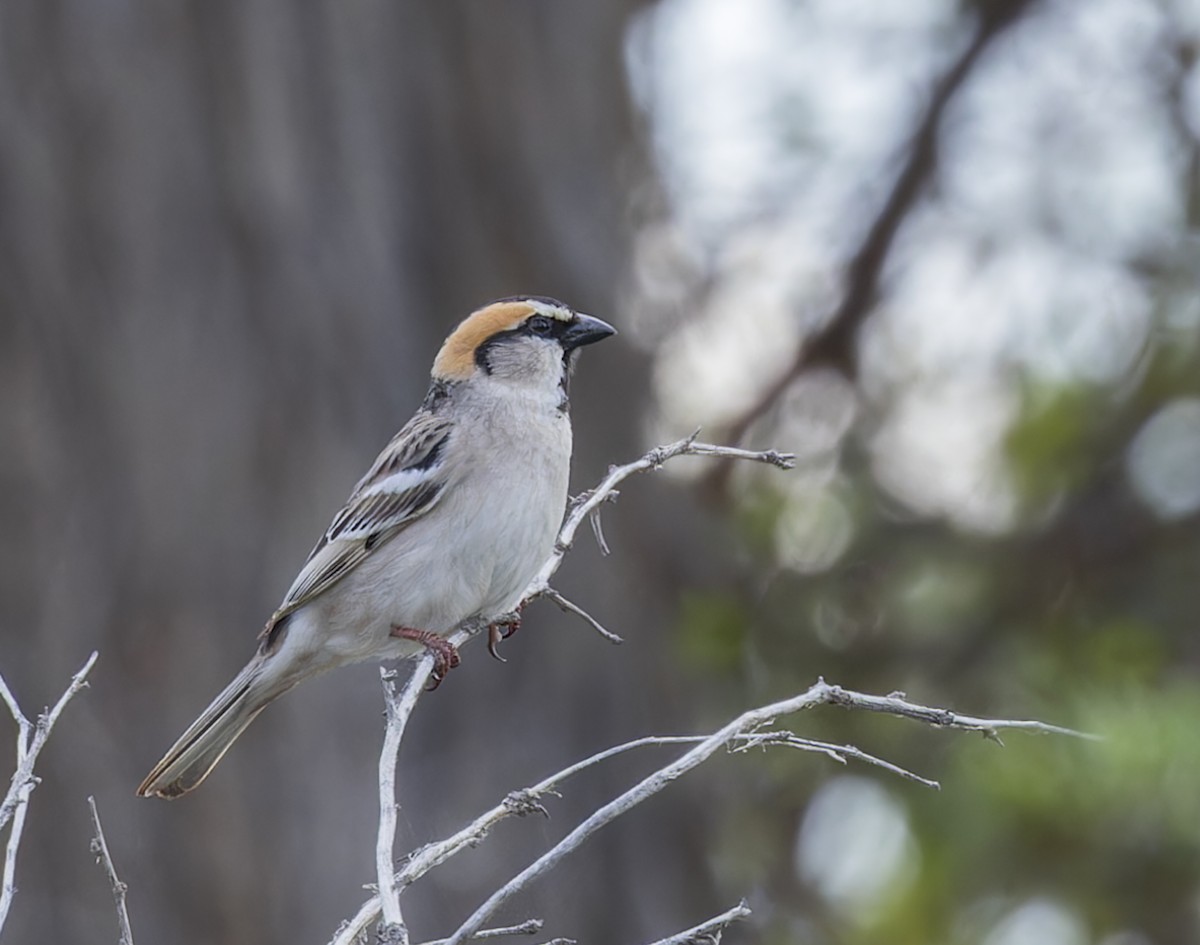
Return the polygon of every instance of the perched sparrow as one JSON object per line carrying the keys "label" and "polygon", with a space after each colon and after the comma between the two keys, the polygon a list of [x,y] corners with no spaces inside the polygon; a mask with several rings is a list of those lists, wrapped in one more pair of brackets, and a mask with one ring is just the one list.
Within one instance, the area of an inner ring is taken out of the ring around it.
{"label": "perched sparrow", "polygon": [[[430,389],[420,409],[381,453],[318,543],[262,633],[256,655],[176,742],[139,787],[137,794],[174,798],[198,786],[248,724],[270,702],[303,680],[349,662],[412,656],[430,648],[435,654],[434,684],[458,662],[458,654],[445,637],[468,618],[489,619],[512,610],[552,548],[565,507],[572,439],[566,386],[578,349],[615,333],[611,326],[546,297],[521,297],[496,301],[470,315],[446,340],[434,362]],[[500,631],[493,625],[491,649]]]}

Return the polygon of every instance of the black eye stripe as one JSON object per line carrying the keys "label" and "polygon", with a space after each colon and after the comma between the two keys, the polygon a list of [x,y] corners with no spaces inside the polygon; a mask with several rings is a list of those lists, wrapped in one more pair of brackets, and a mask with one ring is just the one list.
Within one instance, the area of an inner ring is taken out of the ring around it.
{"label": "black eye stripe", "polygon": [[[511,342],[522,336],[531,336],[548,339],[555,338],[571,324],[562,320],[541,315],[533,315],[515,327],[497,332],[479,345],[475,352],[475,361],[486,373],[491,374],[489,359],[491,350],[494,346]],[[540,331],[534,327],[535,323],[540,327],[544,322],[544,327]]]}

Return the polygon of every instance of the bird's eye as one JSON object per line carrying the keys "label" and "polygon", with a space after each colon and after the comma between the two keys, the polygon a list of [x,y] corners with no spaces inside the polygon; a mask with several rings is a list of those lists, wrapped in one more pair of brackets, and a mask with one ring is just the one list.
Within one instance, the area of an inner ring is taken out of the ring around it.
{"label": "bird's eye", "polygon": [[553,322],[547,317],[538,315],[531,318],[527,321],[527,327],[529,331],[536,335],[547,336],[553,331]]}

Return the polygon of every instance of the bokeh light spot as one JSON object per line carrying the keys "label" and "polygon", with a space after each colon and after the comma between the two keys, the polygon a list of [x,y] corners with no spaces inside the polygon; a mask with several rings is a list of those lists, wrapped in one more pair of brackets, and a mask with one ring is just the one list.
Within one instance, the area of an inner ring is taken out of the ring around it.
{"label": "bokeh light spot", "polygon": [[1136,493],[1156,514],[1165,519],[1179,519],[1200,510],[1200,398],[1180,398],[1164,406],[1144,425],[1131,444],[1128,456],[1128,472]]}
{"label": "bokeh light spot", "polygon": [[861,916],[891,886],[905,874],[915,879],[918,854],[909,826],[907,813],[893,795],[874,781],[848,775],[831,780],[818,791],[809,805],[800,829],[795,850],[795,861],[798,874],[834,905],[848,914]]}
{"label": "bokeh light spot", "polygon": [[1079,917],[1061,904],[1048,899],[1035,899],[1020,905],[1000,921],[984,941],[984,945],[1087,945],[1088,937]]}

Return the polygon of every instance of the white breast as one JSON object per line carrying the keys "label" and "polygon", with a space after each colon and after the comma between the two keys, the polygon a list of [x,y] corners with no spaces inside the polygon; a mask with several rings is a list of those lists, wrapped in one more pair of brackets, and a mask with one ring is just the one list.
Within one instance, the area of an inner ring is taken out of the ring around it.
{"label": "white breast", "polygon": [[[447,450],[452,476],[436,508],[384,544],[337,585],[297,613],[289,644],[318,650],[339,662],[409,655],[421,646],[389,637],[393,624],[446,634],[469,616],[491,617],[511,609],[552,549],[566,504],[571,446],[569,417],[544,397],[532,404],[525,395],[487,400],[486,407],[463,403],[456,425],[454,448]],[[465,453],[472,461],[454,462]]]}

